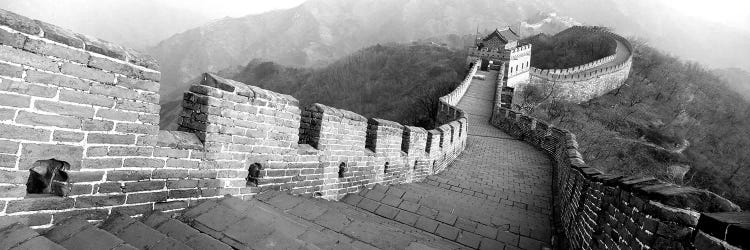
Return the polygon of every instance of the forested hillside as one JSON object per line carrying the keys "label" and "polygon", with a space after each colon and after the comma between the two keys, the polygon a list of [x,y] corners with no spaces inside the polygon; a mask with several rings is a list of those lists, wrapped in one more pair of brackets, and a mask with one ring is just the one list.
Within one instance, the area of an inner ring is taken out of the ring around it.
{"label": "forested hillside", "polygon": [[520,44],[533,44],[532,49],[531,66],[540,69],[559,69],[568,68],[588,63],[608,56],[614,54],[617,46],[616,42],[612,39],[603,34],[591,32],[579,29],[567,29],[552,36],[542,33],[522,40]]}
{"label": "forested hillside", "polygon": [[576,134],[585,159],[588,163],[610,173],[620,174],[653,175],[664,180],[711,190],[737,203],[746,209],[750,207],[750,188],[747,184],[750,180],[750,104],[738,94],[727,87],[724,81],[698,64],[684,62],[643,44],[634,42],[635,50],[632,70],[629,78],[622,87],[603,96],[581,104],[567,103],[549,99],[532,111],[532,115],[569,130]]}
{"label": "forested hillside", "polygon": [[[407,45],[389,44],[369,47],[339,60],[324,68],[318,69],[306,69],[286,67],[272,62],[253,60],[244,67],[219,73],[235,80],[277,92],[291,95],[299,99],[301,105],[318,103],[355,112],[365,116],[387,119],[410,125],[428,127],[432,125],[439,97],[448,93],[462,80],[466,72],[464,51],[456,51],[440,47],[423,45]],[[164,104],[164,108],[162,126],[173,129],[176,116],[179,112],[179,102]]]}

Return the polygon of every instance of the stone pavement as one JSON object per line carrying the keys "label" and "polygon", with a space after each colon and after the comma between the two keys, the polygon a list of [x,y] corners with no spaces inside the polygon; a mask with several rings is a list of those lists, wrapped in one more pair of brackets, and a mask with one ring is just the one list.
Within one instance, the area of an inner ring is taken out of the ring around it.
{"label": "stone pavement", "polygon": [[454,163],[439,174],[427,177],[423,182],[385,186],[381,185],[345,196],[341,201],[329,201],[308,196],[296,196],[280,191],[265,191],[247,200],[230,197],[200,201],[180,213],[155,213],[136,218],[114,213],[98,227],[81,218],[73,217],[40,234],[20,223],[0,222],[0,249],[266,249],[543,249],[551,246],[551,163],[547,157],[524,142],[513,138],[488,124],[493,103],[496,72],[481,72],[488,80],[475,79],[458,106],[467,112],[469,125],[467,147]]}

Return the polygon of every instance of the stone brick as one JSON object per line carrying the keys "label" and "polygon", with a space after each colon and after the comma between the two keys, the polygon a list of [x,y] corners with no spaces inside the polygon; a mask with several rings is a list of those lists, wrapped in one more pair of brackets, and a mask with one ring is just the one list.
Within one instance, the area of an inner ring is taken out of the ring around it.
{"label": "stone brick", "polygon": [[51,43],[48,43],[44,41],[35,39],[27,39],[24,45],[24,50],[30,51],[39,54],[51,56],[68,60],[84,64],[88,62],[89,54],[83,51]]}
{"label": "stone brick", "polygon": [[0,167],[5,168],[15,168],[18,157],[14,155],[0,154]]}
{"label": "stone brick", "polygon": [[128,204],[133,204],[149,202],[157,202],[166,201],[168,197],[168,192],[166,191],[161,191],[159,192],[136,193],[128,194],[127,203]]}
{"label": "stone brick", "polygon": [[152,178],[157,179],[178,179],[187,178],[188,176],[188,170],[186,169],[157,169],[153,171]]}
{"label": "stone brick", "polygon": [[155,114],[158,114],[160,110],[160,106],[158,104],[139,102],[124,100],[118,100],[115,109],[119,109],[140,112]]}
{"label": "stone brick", "polygon": [[0,140],[0,153],[14,154],[18,152],[18,148],[19,144],[20,143],[16,142],[5,140]]}
{"label": "stone brick", "polygon": [[20,111],[15,121],[20,124],[38,126],[49,126],[61,128],[76,129],[80,129],[82,121],[78,118],[55,115],[48,115],[28,112],[26,111]]}
{"label": "stone brick", "polygon": [[165,161],[161,159],[143,158],[126,158],[124,161],[123,167],[140,168],[163,168],[165,165]]}
{"label": "stone brick", "polygon": [[200,197],[200,190],[196,189],[183,189],[181,190],[170,190],[169,193],[169,198],[172,199],[194,198]]}
{"label": "stone brick", "polygon": [[92,120],[88,119],[90,120],[84,120],[82,124],[82,129],[85,131],[110,131],[112,130],[114,126],[114,122],[110,121],[102,120]]}
{"label": "stone brick", "polygon": [[61,68],[61,72],[67,75],[71,75],[73,76],[91,80],[102,83],[113,84],[115,83],[115,77],[113,74],[109,73],[99,70],[81,65],[70,63],[64,63]]}
{"label": "stone brick", "polygon": [[36,160],[42,160],[55,159],[69,163],[72,170],[80,169],[83,155],[83,146],[77,146],[57,144],[44,144],[22,143],[21,150],[21,157],[19,163],[19,169],[30,169]]}
{"label": "stone brick", "polygon": [[57,87],[52,87],[40,85],[33,84],[11,80],[4,79],[0,79],[0,90],[5,91],[12,92],[24,95],[29,95],[33,96],[49,98],[54,97],[57,93]]}
{"label": "stone brick", "polygon": [[70,195],[80,195],[84,194],[88,195],[93,193],[93,185],[91,184],[72,184],[71,191],[67,194]]}
{"label": "stone brick", "polygon": [[76,34],[71,31],[41,21],[35,20],[36,24],[44,31],[44,38],[70,46],[81,49],[84,48],[84,44],[82,40],[78,38]]}
{"label": "stone brick", "polygon": [[20,33],[14,33],[3,30],[0,30],[0,44],[6,45],[9,46],[16,48],[22,48],[24,43],[27,38],[26,36]]}
{"label": "stone brick", "polygon": [[22,108],[26,108],[30,107],[30,97],[26,96],[17,95],[0,93],[0,106],[15,107]]}
{"label": "stone brick", "polygon": [[216,188],[223,187],[223,183],[222,180],[216,179],[202,179],[198,181],[198,187],[201,188]]}
{"label": "stone brick", "polygon": [[216,170],[205,170],[203,169],[199,170],[195,170],[191,169],[189,172],[189,178],[208,178],[213,179],[217,177],[218,173]]}
{"label": "stone brick", "polygon": [[167,181],[167,188],[170,189],[190,188],[196,188],[198,185],[198,180],[171,180]]}
{"label": "stone brick", "polygon": [[406,211],[401,210],[395,218],[395,220],[396,220],[402,223],[412,226],[415,224],[419,217],[419,215]]}
{"label": "stone brick", "polygon": [[124,133],[145,134],[151,134],[155,135],[159,132],[159,127],[154,125],[145,124],[131,123],[118,123],[115,129],[115,131]]}
{"label": "stone brick", "polygon": [[176,209],[187,208],[188,206],[188,202],[186,201],[169,201],[167,202],[158,202],[154,204],[154,209],[158,211],[172,210]]}
{"label": "stone brick", "polygon": [[[144,147],[122,146],[110,146],[106,154],[106,155],[111,156],[152,156],[153,149],[149,147]],[[129,167],[126,164],[125,167]]]}
{"label": "stone brick", "polygon": [[134,89],[138,89],[153,92],[158,92],[160,85],[158,82],[150,81],[146,80],[134,79],[126,77],[118,76],[117,80],[119,85],[124,87]]}
{"label": "stone brick", "polygon": [[13,213],[27,211],[54,210],[59,210],[72,208],[74,204],[74,199],[70,198],[54,197],[42,197],[38,198],[30,198],[19,200],[12,200],[8,202],[6,209],[6,213]]}
{"label": "stone brick", "polygon": [[21,78],[23,73],[23,68],[19,66],[12,65],[3,63],[0,63],[0,75],[16,78]]}
{"label": "stone brick", "polygon": [[193,169],[197,169],[199,166],[199,161],[195,161],[180,159],[167,159],[166,162],[166,167],[171,168],[180,168]]}
{"label": "stone brick", "polygon": [[434,220],[430,219],[426,217],[420,216],[415,225],[418,228],[431,233],[434,232],[440,223]]}
{"label": "stone brick", "polygon": [[159,125],[159,115],[153,114],[140,114],[138,118],[138,121],[149,124]]}
{"label": "stone brick", "polygon": [[[54,214],[52,223],[58,225],[62,222],[70,218],[74,217],[78,219],[85,220],[105,220],[108,216],[108,209],[87,209],[85,210],[75,210],[63,212],[58,213]],[[98,241],[104,242],[104,240],[98,239]],[[93,248],[96,249],[96,247]]]}
{"label": "stone brick", "polygon": [[19,15],[15,13],[8,11],[0,9],[0,24],[7,26],[15,30],[28,34],[32,35],[36,35],[40,34],[41,30],[39,26],[31,19],[27,17]]}
{"label": "stone brick", "polygon": [[132,66],[127,64],[115,61],[107,58],[96,56],[92,56],[88,62],[88,66],[128,76],[135,77],[139,77],[139,71]]}
{"label": "stone brick", "polygon": [[[126,206],[116,207],[112,208],[112,213],[117,213],[130,216],[136,215],[147,214],[153,211],[153,204],[141,204],[143,205]],[[133,195],[137,195],[135,194],[130,194]],[[132,203],[137,203],[138,202],[134,202]]]}
{"label": "stone brick", "polygon": [[82,168],[87,169],[93,169],[116,168],[121,168],[123,160],[120,158],[97,158],[93,159],[84,159],[82,163]]}
{"label": "stone brick", "polygon": [[62,115],[73,116],[83,118],[93,118],[94,110],[92,107],[90,107],[79,105],[67,104],[53,101],[41,100],[37,100],[34,104],[35,108],[42,111],[54,113]]}
{"label": "stone brick", "polygon": [[14,119],[16,112],[16,110],[14,109],[4,108],[0,108],[0,121],[9,121]]}
{"label": "stone brick", "polygon": [[68,174],[69,178],[68,181],[73,183],[84,182],[91,182],[100,181],[102,180],[104,175],[104,171],[69,171]]}
{"label": "stone brick", "polygon": [[[97,106],[106,107],[113,107],[115,103],[115,100],[106,96],[87,93],[82,91],[75,91],[73,90],[61,89],[59,99],[62,101],[93,105]],[[101,110],[98,111],[101,112]]]}
{"label": "stone brick", "polygon": [[100,54],[105,56],[122,60],[127,60],[127,54],[121,46],[104,41],[97,38],[84,35],[77,35],[84,42],[86,50],[92,52]]}
{"label": "stone brick", "polygon": [[89,83],[79,79],[57,74],[54,74],[32,70],[27,70],[25,80],[29,82],[40,83],[81,90],[85,91],[89,89],[91,85]]}
{"label": "stone brick", "polygon": [[462,244],[470,247],[476,249],[478,248],[482,239],[482,237],[476,234],[464,231],[462,231],[458,236],[456,241]]}
{"label": "stone brick", "polygon": [[24,171],[4,170],[0,170],[0,183],[13,184],[26,184],[29,175],[29,171]]}
{"label": "stone brick", "polygon": [[123,191],[127,193],[144,191],[148,191],[164,189],[165,185],[165,181],[141,181],[139,182],[128,182],[124,184],[124,188]]}
{"label": "stone brick", "polygon": [[20,198],[25,196],[26,194],[26,185],[3,185],[1,186],[0,187],[0,198]]}
{"label": "stone brick", "polygon": [[129,135],[107,134],[93,133],[89,133],[87,140],[88,143],[101,144],[135,144],[135,135]]}
{"label": "stone brick", "polygon": [[[52,220],[52,215],[50,214],[46,214],[36,213],[34,214],[17,215],[11,216],[3,216],[6,218],[11,220],[15,220],[29,226],[38,226],[43,225],[50,224]],[[3,207],[5,206],[0,206],[1,207],[5,208]]]}
{"label": "stone brick", "polygon": [[110,206],[121,205],[125,203],[126,196],[123,193],[118,195],[93,196],[84,196],[76,198],[75,207],[78,208],[86,208],[95,207]]}
{"label": "stone brick", "polygon": [[25,65],[30,67],[44,70],[54,72],[60,72],[57,64],[53,59],[38,55],[32,53],[9,47],[0,46],[0,60]]}
{"label": "stone brick", "polygon": [[96,184],[94,188],[95,189],[95,193],[118,193],[122,192],[122,187],[120,183],[116,182],[103,182],[105,183]]}
{"label": "stone brick", "polygon": [[156,147],[154,150],[154,156],[157,157],[161,157],[182,158],[188,158],[189,156],[189,151],[187,150],[176,149],[170,148],[160,147]]}
{"label": "stone brick", "polygon": [[92,83],[90,90],[91,93],[96,94],[102,95],[104,96],[115,97],[119,99],[129,99],[136,100],[139,95],[135,90],[129,89],[122,87],[116,86],[97,83]]}
{"label": "stone brick", "polygon": [[98,117],[110,120],[121,121],[127,121],[132,122],[137,121],[139,116],[137,113],[131,112],[127,112],[118,110],[110,109],[99,109],[96,114],[96,117]]}
{"label": "stone brick", "polygon": [[439,223],[439,224],[435,232],[435,234],[453,241],[457,239],[458,233],[461,231],[457,228],[453,227],[446,224]]}
{"label": "stone brick", "polygon": [[151,170],[116,170],[112,171],[108,171],[106,179],[108,181],[134,181],[149,180],[151,177]]}
{"label": "stone brick", "polygon": [[79,132],[65,131],[61,130],[57,130],[53,132],[53,141],[64,142],[81,142],[84,138],[84,134]]}

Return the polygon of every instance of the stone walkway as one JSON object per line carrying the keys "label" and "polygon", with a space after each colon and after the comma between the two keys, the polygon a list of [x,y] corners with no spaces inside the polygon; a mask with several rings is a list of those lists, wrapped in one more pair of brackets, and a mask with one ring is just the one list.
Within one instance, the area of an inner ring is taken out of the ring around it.
{"label": "stone walkway", "polygon": [[497,72],[478,72],[487,76],[487,80],[474,80],[458,106],[468,113],[469,126],[467,147],[451,166],[422,182],[387,186],[380,185],[346,196],[339,202],[303,196],[295,196],[279,191],[266,191],[246,200],[228,197],[223,199],[203,201],[177,214],[153,213],[135,219],[114,213],[98,227],[89,223],[82,218],[73,217],[40,234],[19,223],[0,223],[0,249],[248,249],[543,249],[551,246],[551,164],[547,157],[526,143],[512,138],[489,124]]}

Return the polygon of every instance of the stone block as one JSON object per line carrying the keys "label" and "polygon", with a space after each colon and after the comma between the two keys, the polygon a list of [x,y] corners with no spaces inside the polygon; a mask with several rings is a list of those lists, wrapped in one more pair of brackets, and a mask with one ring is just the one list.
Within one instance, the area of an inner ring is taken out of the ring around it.
{"label": "stone block", "polygon": [[26,36],[20,33],[14,33],[3,30],[0,30],[0,44],[6,45],[9,46],[16,48],[22,48],[24,43],[27,38]]}
{"label": "stone block", "polygon": [[[155,179],[178,179],[187,178],[188,176],[188,170],[186,169],[157,169],[153,171],[152,178]],[[169,189],[169,182],[167,185]]]}
{"label": "stone block", "polygon": [[19,169],[25,170],[30,169],[35,162],[39,160],[44,160],[55,159],[60,161],[64,161],[70,164],[70,169],[76,170],[81,168],[82,164],[83,150],[83,146],[77,146],[57,144],[44,144],[22,143],[21,148],[21,157],[19,163]]}
{"label": "stone block", "polygon": [[34,70],[27,70],[25,80],[29,82],[46,84],[63,87],[86,91],[90,88],[90,84],[84,81],[79,79],[57,74],[53,74]]}
{"label": "stone block", "polygon": [[131,123],[118,123],[116,127],[115,126],[115,131],[123,133],[140,134],[151,134],[155,135],[159,132],[159,127],[154,125],[145,124]]}
{"label": "stone block", "polygon": [[165,165],[165,161],[161,159],[145,158],[126,158],[124,161],[123,167],[140,168],[163,168]]}
{"label": "stone block", "polygon": [[117,80],[119,86],[121,86],[132,89],[138,89],[153,92],[158,92],[160,84],[154,81],[136,79],[120,76],[118,76]]}
{"label": "stone block", "polygon": [[93,133],[89,133],[87,140],[88,143],[99,144],[135,144],[135,135],[129,135],[107,134]]}
{"label": "stone block", "polygon": [[73,76],[98,82],[102,83],[111,84],[115,84],[115,77],[113,74],[102,71],[94,68],[90,68],[85,66],[71,63],[64,63],[60,69],[60,71],[64,74]]}
{"label": "stone block", "polygon": [[[112,130],[114,126],[114,122],[110,121],[102,120],[94,120],[86,119],[88,120],[83,120],[82,125],[82,130],[87,131],[110,131]],[[130,144],[132,143],[127,143]]]}
{"label": "stone block", "polygon": [[0,47],[0,60],[25,65],[30,67],[44,70],[54,72],[60,72],[57,63],[53,59],[32,53],[9,47],[2,46],[4,47]]}
{"label": "stone block", "polygon": [[46,42],[42,40],[34,39],[27,39],[25,43],[23,49],[38,54],[46,55],[64,59],[84,64],[88,62],[89,58],[89,54],[83,51],[78,50],[68,47]]}
{"label": "stone block", "polygon": [[151,178],[152,170],[114,170],[112,171],[108,171],[107,174],[106,181],[135,181],[148,180]]}
{"label": "stone block", "polygon": [[79,132],[65,131],[61,130],[57,130],[53,132],[53,141],[62,142],[81,142],[84,138],[84,134]]}
{"label": "stone block", "polygon": [[127,193],[145,191],[160,190],[165,188],[165,181],[140,181],[138,182],[128,182],[124,184],[123,192]]}
{"label": "stone block", "polygon": [[125,203],[126,196],[123,194],[119,194],[117,195],[91,196],[83,196],[76,198],[75,205],[76,208],[88,208],[93,207],[112,206],[121,205]]}
{"label": "stone block", "polygon": [[127,203],[128,204],[133,204],[151,202],[157,202],[166,201],[168,197],[168,192],[166,191],[161,191],[157,192],[135,193],[128,194]]}
{"label": "stone block", "polygon": [[41,111],[49,112],[62,115],[79,117],[82,118],[93,118],[94,110],[92,107],[85,106],[79,105],[67,104],[54,101],[41,100],[37,100],[34,104],[35,108]]}
{"label": "stone block", "polygon": [[68,177],[69,177],[68,181],[72,183],[85,182],[89,182],[100,181],[102,180],[104,175],[104,171],[69,171],[68,173]]}
{"label": "stone block", "polygon": [[85,169],[93,169],[114,168],[121,168],[123,163],[123,162],[122,158],[94,158],[92,159],[84,159],[82,163],[82,168]]}
{"label": "stone block", "polygon": [[[9,94],[0,93],[0,106],[13,107],[24,108],[28,108],[30,105],[30,97],[26,96]],[[4,83],[7,80],[3,80]]]}
{"label": "stone block", "polygon": [[61,128],[76,129],[80,129],[82,122],[80,118],[70,117],[55,115],[48,115],[28,112],[26,111],[20,111],[16,118],[16,122],[20,124],[36,126],[49,126]]}
{"label": "stone block", "polygon": [[115,107],[117,109],[140,112],[155,114],[158,114],[160,110],[160,106],[158,104],[139,102],[132,101],[126,100],[117,100],[117,103]]}
{"label": "stone block", "polygon": [[[87,93],[87,92],[62,89],[60,92],[59,100],[63,101],[84,104],[99,106],[104,107],[113,107],[115,103],[115,100],[106,96]],[[101,112],[103,110],[99,110],[97,113]]]}
{"label": "stone block", "polygon": [[44,31],[43,37],[51,40],[57,42],[80,49],[84,49],[84,44],[81,39],[77,38],[76,34],[69,30],[58,27],[54,25],[50,24],[37,20],[35,20],[36,24]]}
{"label": "stone block", "polygon": [[74,199],[70,198],[56,197],[41,197],[37,198],[28,198],[20,200],[12,200],[8,202],[6,209],[6,213],[12,213],[29,211],[52,210],[60,210],[72,208],[74,204]]}

